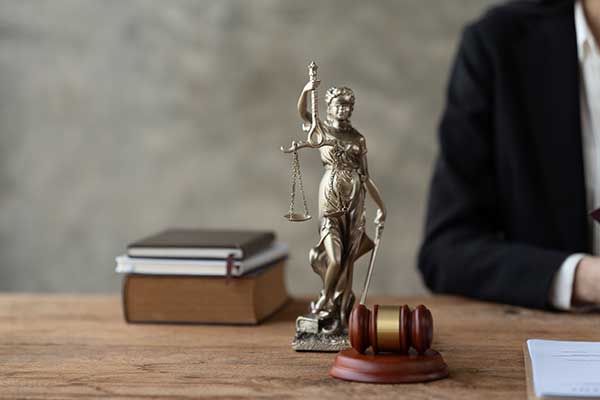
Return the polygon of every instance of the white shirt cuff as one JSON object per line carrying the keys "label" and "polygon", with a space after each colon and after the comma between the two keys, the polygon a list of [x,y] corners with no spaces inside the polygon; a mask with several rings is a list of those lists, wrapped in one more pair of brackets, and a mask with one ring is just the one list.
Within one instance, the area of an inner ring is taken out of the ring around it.
{"label": "white shirt cuff", "polygon": [[578,253],[567,257],[555,275],[550,290],[550,301],[553,306],[561,310],[573,310],[572,301],[573,287],[576,269],[580,261],[584,256],[584,254]]}

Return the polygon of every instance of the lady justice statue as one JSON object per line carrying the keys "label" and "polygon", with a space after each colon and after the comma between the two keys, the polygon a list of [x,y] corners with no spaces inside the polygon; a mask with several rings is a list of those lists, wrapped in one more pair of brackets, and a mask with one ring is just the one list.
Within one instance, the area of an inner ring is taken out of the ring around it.
{"label": "lady justice statue", "polygon": [[[282,152],[293,154],[292,187],[290,210],[285,216],[289,221],[304,221],[310,219],[303,188],[298,155],[298,150],[305,148],[318,149],[325,169],[319,186],[319,242],[309,251],[309,261],[312,268],[322,279],[323,286],[319,296],[310,306],[309,314],[297,318],[296,325],[296,336],[292,344],[294,350],[307,351],[338,351],[348,346],[347,337],[348,320],[355,298],[352,289],[354,261],[372,250],[369,271],[372,267],[386,217],[386,209],[379,192],[368,172],[366,155],[367,151],[365,138],[352,126],[350,120],[355,101],[355,95],[349,87],[332,87],[326,92],[327,114],[325,121],[321,121],[318,114],[318,97],[317,92],[320,82],[317,78],[317,67],[313,61],[309,66],[309,80],[303,89],[298,102],[299,113],[304,122],[303,129],[307,134],[306,141],[293,141],[290,147],[282,147]],[[378,207],[375,220],[376,228],[375,243],[367,236],[365,202],[367,192]],[[304,213],[295,213],[294,200],[296,196],[296,182],[298,182],[304,205]],[[311,94],[311,109],[307,110],[307,100]]]}

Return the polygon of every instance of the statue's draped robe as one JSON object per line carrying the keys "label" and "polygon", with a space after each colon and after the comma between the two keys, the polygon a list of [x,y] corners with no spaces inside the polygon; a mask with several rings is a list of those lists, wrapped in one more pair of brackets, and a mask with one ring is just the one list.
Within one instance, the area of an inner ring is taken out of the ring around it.
{"label": "statue's draped robe", "polygon": [[[372,249],[374,244],[365,232],[365,202],[366,192],[362,174],[363,168],[362,163],[367,150],[364,138],[354,128],[349,134],[333,136],[325,126],[326,139],[340,139],[343,145],[339,147],[325,146],[319,149],[325,171],[320,183],[319,196],[320,240],[310,253],[310,259],[312,267],[321,277],[325,284],[325,276],[329,262],[324,243],[328,236],[341,251],[341,272],[335,288],[334,302],[339,309],[343,319],[347,319],[354,299],[352,291],[352,278],[354,261]],[[348,211],[340,215],[327,215],[343,209],[344,205]]]}

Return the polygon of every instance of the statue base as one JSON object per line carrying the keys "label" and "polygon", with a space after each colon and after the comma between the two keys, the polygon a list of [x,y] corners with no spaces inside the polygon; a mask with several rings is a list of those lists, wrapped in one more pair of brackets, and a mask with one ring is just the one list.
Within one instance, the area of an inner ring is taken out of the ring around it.
{"label": "statue base", "polygon": [[296,334],[292,342],[292,348],[297,351],[318,352],[338,352],[349,347],[350,345],[348,334],[346,330],[337,329],[337,323],[331,319],[322,319],[312,314],[300,316],[296,319]]}
{"label": "statue base", "polygon": [[316,352],[338,352],[349,347],[350,343],[347,334],[338,334],[330,335],[332,334],[315,333],[297,332],[292,342],[292,347],[295,351]]}
{"label": "statue base", "polygon": [[370,383],[407,383],[424,382],[448,377],[448,368],[440,353],[430,349],[420,356],[413,349],[408,355],[396,354],[374,354],[370,353],[360,354],[351,347],[339,353],[336,357],[333,365],[329,371],[329,375],[335,378],[350,381]]}

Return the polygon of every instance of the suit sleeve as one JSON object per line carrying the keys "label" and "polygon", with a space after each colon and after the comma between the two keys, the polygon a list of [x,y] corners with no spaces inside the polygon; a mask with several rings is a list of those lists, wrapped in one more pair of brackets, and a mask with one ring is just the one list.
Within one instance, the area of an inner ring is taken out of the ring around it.
{"label": "suit sleeve", "polygon": [[498,190],[494,168],[493,87],[494,76],[491,58],[476,24],[465,29],[450,77],[446,105],[439,128],[440,151],[434,168],[429,197],[424,238],[418,257],[418,265],[427,286],[434,292],[458,294],[492,301],[537,308],[549,308],[549,293],[553,277],[569,254],[506,239],[501,227]]}

